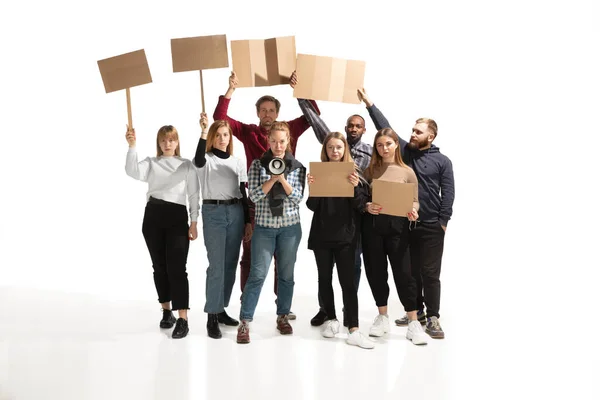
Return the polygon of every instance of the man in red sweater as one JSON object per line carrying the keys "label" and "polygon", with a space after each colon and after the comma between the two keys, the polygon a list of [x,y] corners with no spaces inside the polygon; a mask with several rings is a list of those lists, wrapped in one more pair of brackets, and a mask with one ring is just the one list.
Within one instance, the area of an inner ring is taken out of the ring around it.
{"label": "man in red sweater", "polygon": [[[234,136],[244,144],[248,170],[253,160],[259,158],[269,149],[268,138],[268,132],[273,122],[277,120],[280,108],[280,103],[276,98],[267,95],[259,98],[255,105],[260,125],[242,123],[231,118],[227,114],[229,105],[232,95],[238,84],[237,75],[233,71],[229,79],[229,86],[225,95],[220,96],[213,115],[214,120],[228,120]],[[298,138],[311,126],[303,115],[293,120],[287,122],[290,128],[292,153],[294,157]],[[240,263],[240,284],[243,291],[250,272],[251,252],[250,242],[244,241],[242,257]],[[252,225],[254,227],[255,208],[253,203],[249,201],[250,216]],[[277,295],[277,261],[275,257],[275,272],[274,291]],[[321,114],[315,102],[311,100],[311,102],[319,114]],[[289,319],[295,319],[295,315],[290,312]]]}

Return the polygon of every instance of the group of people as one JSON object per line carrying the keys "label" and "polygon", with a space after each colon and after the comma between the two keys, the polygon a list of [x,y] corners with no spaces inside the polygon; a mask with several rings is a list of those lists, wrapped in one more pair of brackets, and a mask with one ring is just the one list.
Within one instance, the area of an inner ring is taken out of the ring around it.
{"label": "group of people", "polygon": [[[297,99],[303,115],[288,122],[277,121],[281,103],[272,96],[263,96],[255,103],[259,124],[245,124],[228,117],[228,105],[239,81],[232,71],[227,92],[219,98],[210,127],[207,115],[202,112],[200,120],[201,135],[192,161],[181,157],[177,130],[171,125],[160,127],[157,136],[157,156],[137,161],[135,130],[128,128],[126,135],[129,146],[125,169],[129,176],[148,183],[147,201],[142,230],[153,264],[155,285],[162,308],[161,328],[174,328],[172,338],[183,338],[188,332],[189,288],[186,269],[189,241],[197,238],[197,221],[201,210],[203,235],[208,259],[206,293],[207,333],[212,338],[222,338],[219,324],[238,326],[237,343],[250,343],[250,325],[272,260],[275,264],[276,326],[281,334],[293,334],[291,306],[294,288],[294,267],[302,234],[300,209],[306,187],[315,183],[315,179],[295,157],[297,140],[311,126],[322,146],[321,162],[354,162],[354,171],[347,178],[354,189],[353,197],[308,197],[305,204],[313,213],[307,247],[313,251],[318,271],[318,300],[320,309],[311,320],[312,326],[322,326],[322,337],[333,338],[341,328],[335,311],[332,278],[334,264],[337,268],[343,299],[343,325],[348,328],[347,344],[369,349],[375,343],[359,331],[357,291],[360,279],[362,253],[367,279],[379,313],[369,331],[370,336],[382,336],[390,330],[388,311],[388,259],[396,288],[406,314],[394,322],[407,328],[406,338],[418,345],[427,344],[428,337],[443,338],[444,334],[439,321],[440,277],[444,238],[454,199],[454,181],[451,161],[432,143],[437,135],[437,123],[424,117],[416,121],[409,142],[401,139],[362,88],[357,93],[378,130],[372,146],[360,140],[365,131],[365,120],[359,114],[347,118],[345,133],[331,132],[321,117],[317,104],[313,100]],[[376,179],[414,184],[413,209],[405,216],[391,216],[372,200],[371,183]],[[240,263],[241,307],[238,321],[226,314],[235,280],[240,247],[242,251]],[[233,155],[233,135],[244,145],[247,165]],[[281,162],[281,168],[274,172],[271,166],[274,159]],[[294,71],[289,84],[294,88],[298,78]]]}

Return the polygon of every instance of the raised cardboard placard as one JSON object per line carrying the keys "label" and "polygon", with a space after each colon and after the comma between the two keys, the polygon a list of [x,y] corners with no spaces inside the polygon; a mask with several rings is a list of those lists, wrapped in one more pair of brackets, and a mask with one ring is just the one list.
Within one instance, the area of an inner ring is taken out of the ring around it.
{"label": "raised cardboard placard", "polygon": [[120,90],[134,87],[152,82],[152,78],[150,72],[145,52],[143,49],[97,61],[106,92],[109,93]]}
{"label": "raised cardboard placard", "polygon": [[125,89],[126,91],[126,99],[128,119],[128,127],[133,129],[130,88],[153,82],[152,80],[145,53],[143,49],[97,61],[106,92],[109,93]]}
{"label": "raised cardboard placard", "polygon": [[202,71],[208,69],[225,68],[229,66],[226,35],[213,35],[209,36],[192,37],[171,39],[171,48],[173,72],[199,71],[201,95],[202,112],[205,112],[203,76]]}
{"label": "raised cardboard placard", "polygon": [[238,87],[255,87],[279,85],[289,83],[289,79],[295,69],[296,63],[296,56],[295,37],[292,36],[266,39],[250,40],[239,40],[231,41],[232,65],[238,79]]}
{"label": "raised cardboard placard", "polygon": [[226,35],[215,35],[211,36],[203,36],[171,39],[171,49],[173,72],[177,72],[194,71],[229,67],[227,43]]}
{"label": "raised cardboard placard", "polygon": [[412,211],[413,207],[415,184],[413,183],[404,183],[387,181],[378,179],[374,179],[372,182],[372,201],[382,207],[381,214],[406,217],[408,213]]}
{"label": "raised cardboard placard", "polygon": [[336,58],[302,54],[297,54],[296,71],[298,78],[298,82],[294,89],[294,97],[307,99],[331,101],[356,104],[360,103],[357,94],[358,88],[363,88],[366,62],[357,60],[349,60]]}
{"label": "raised cardboard placard", "polygon": [[348,177],[355,171],[354,162],[309,162],[310,174],[314,176],[314,183],[309,186],[309,197],[354,197],[354,186],[349,182]]}

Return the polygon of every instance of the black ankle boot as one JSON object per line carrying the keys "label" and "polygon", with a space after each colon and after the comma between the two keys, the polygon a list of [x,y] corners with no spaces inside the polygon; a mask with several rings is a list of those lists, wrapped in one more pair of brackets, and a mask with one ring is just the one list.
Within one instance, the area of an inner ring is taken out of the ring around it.
{"label": "black ankle boot", "polygon": [[172,338],[176,339],[183,338],[187,335],[189,331],[188,322],[186,319],[182,318],[178,318],[176,324],[175,329],[174,329],[172,334]]}
{"label": "black ankle boot", "polygon": [[219,323],[218,319],[217,314],[208,314],[207,328],[208,336],[215,339],[220,339],[222,336],[222,334],[219,327]]}
{"label": "black ankle boot", "polygon": [[173,314],[171,310],[169,310],[163,309],[163,317],[160,322],[160,328],[164,329],[168,329],[172,328],[176,321],[176,319]]}
{"label": "black ankle boot", "polygon": [[217,315],[219,324],[220,323],[222,323],[228,326],[238,326],[240,322],[232,318],[224,311],[218,314]]}

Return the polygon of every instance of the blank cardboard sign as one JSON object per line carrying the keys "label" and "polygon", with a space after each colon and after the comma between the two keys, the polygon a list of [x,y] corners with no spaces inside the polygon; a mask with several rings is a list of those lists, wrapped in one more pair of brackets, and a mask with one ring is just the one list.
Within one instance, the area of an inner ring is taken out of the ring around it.
{"label": "blank cardboard sign", "polygon": [[226,35],[214,35],[212,36],[203,36],[171,39],[171,52],[172,56],[173,72],[193,71],[220,68],[227,68],[229,65]]}
{"label": "blank cardboard sign", "polygon": [[296,65],[296,59],[295,36],[272,38],[264,40],[243,40],[231,41],[231,48],[233,69],[238,77],[238,87],[255,87],[279,85],[289,83],[289,78],[295,69]]}
{"label": "blank cardboard sign", "polygon": [[310,174],[314,176],[315,182],[309,186],[309,197],[354,197],[354,188],[347,178],[355,171],[354,162],[309,162]]}
{"label": "blank cardboard sign", "polygon": [[136,51],[105,59],[97,61],[104,85],[106,93],[112,92],[153,82],[152,80],[145,53],[143,49]]}
{"label": "blank cardboard sign", "polygon": [[364,83],[364,78],[366,62],[357,60],[349,60],[303,54],[298,54],[296,69],[298,78],[298,82],[294,90],[294,97],[307,99],[331,101],[356,104],[360,103],[357,94],[357,89],[362,88]]}
{"label": "blank cardboard sign", "polygon": [[414,191],[415,183],[404,183],[387,181],[378,179],[374,179],[372,182],[372,199],[373,203],[379,204],[382,208],[381,214],[406,217],[408,213],[412,211],[413,207]]}

